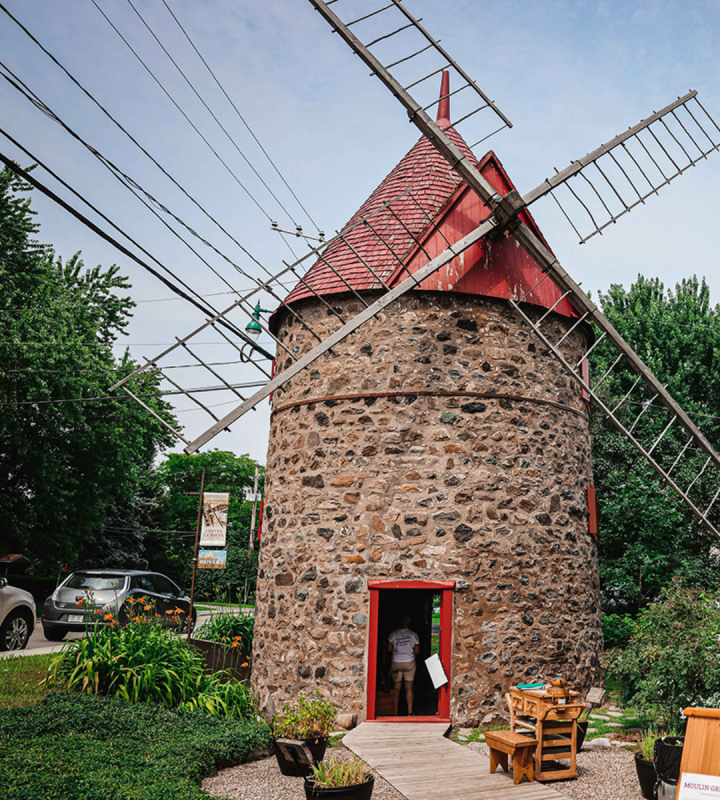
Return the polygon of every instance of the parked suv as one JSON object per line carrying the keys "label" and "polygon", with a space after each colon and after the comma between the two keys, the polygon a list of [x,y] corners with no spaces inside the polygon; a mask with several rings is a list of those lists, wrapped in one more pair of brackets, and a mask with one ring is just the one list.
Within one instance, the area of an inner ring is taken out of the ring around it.
{"label": "parked suv", "polygon": [[25,591],[9,585],[5,577],[0,577],[0,651],[15,650],[25,649],[36,622],[35,603],[31,594]]}
{"label": "parked suv", "polygon": [[[166,612],[178,608],[182,609],[181,624],[185,627],[191,601],[172,580],[159,573],[129,570],[82,570],[73,573],[60,584],[43,605],[42,622],[45,639],[52,641],[61,641],[68,632],[83,632],[86,628],[88,613],[98,609],[112,613],[123,622],[125,614],[123,604],[131,597],[146,597],[155,602],[156,610],[166,622],[169,616],[176,620],[176,615],[167,615]],[[79,600],[86,600],[92,597],[92,605],[78,605]],[[193,628],[196,621],[196,613],[193,609]],[[104,624],[100,615],[100,624]]]}

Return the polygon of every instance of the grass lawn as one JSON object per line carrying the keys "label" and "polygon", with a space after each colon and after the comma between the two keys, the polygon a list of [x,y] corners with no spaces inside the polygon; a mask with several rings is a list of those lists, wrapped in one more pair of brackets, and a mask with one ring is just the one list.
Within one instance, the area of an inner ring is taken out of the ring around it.
{"label": "grass lawn", "polygon": [[48,690],[41,685],[54,654],[47,654],[34,656],[12,657],[0,659],[0,708],[8,708],[34,705],[46,696]]}

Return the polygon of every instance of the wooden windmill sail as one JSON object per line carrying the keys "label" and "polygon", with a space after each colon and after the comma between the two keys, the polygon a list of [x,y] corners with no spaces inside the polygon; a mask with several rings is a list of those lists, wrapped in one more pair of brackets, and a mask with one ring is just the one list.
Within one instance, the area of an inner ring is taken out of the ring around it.
{"label": "wooden windmill sail", "polygon": [[[346,290],[355,294],[363,309],[351,319],[339,318],[340,326],[300,358],[277,340],[279,369],[262,387],[192,441],[186,441],[186,452],[194,452],[320,358],[330,357],[345,339],[401,296],[413,290],[481,240],[512,237],[542,269],[536,284],[519,289],[509,301],[513,309],[567,374],[591,397],[595,408],[603,412],[701,522],[720,538],[712,513],[720,493],[720,454],[569,274],[526,220],[528,207],[550,194],[584,243],[719,148],[720,129],[691,91],[569,166],[521,197],[515,189],[501,195],[482,174],[470,150],[511,122],[400,1],[394,0],[352,18],[353,0],[309,0],[315,8],[405,109],[409,118],[462,181],[479,197],[488,212],[475,229],[448,244],[440,254],[426,253],[425,264],[410,272],[405,261],[407,253],[387,231],[408,235],[419,248],[423,246],[394,213],[398,203],[423,203],[413,191],[406,191],[353,221],[345,230],[298,261],[259,283],[258,287],[147,365],[162,372],[161,359],[178,346],[187,349],[194,335],[211,329],[228,338],[217,322],[256,298],[257,293],[274,289],[281,281],[293,276],[303,291],[321,299],[330,314],[340,315],[318,292],[303,270],[309,259],[319,259]],[[562,346],[574,329],[591,323],[598,335],[590,349],[602,346],[615,350],[610,368],[590,384],[581,364],[568,358]],[[359,235],[374,237],[387,250],[385,261],[395,262],[404,278],[391,281],[377,264],[366,261],[353,243]],[[328,255],[342,247],[364,273],[362,288],[380,294],[374,301],[361,294]],[[546,280],[559,289],[557,301],[542,315],[530,313],[526,303]],[[560,338],[551,333],[551,313],[569,302],[577,319]],[[621,373],[634,375],[622,397],[612,403],[598,389]],[[484,120],[483,136],[468,149],[455,134],[459,125]],[[440,99],[424,105],[414,97],[432,77],[444,74]],[[467,103],[456,119],[449,119],[449,98]],[[283,305],[304,324],[298,311],[282,300]],[[114,386],[129,392],[128,377]],[[434,58],[429,71],[415,67]],[[441,112],[433,119],[432,108],[439,103]]]}

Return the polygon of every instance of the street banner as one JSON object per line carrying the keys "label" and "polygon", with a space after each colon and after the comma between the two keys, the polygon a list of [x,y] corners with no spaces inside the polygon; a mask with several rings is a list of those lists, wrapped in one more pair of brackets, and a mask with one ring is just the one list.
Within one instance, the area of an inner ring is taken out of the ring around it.
{"label": "street banner", "polygon": [[203,499],[202,528],[200,542],[200,547],[224,547],[226,543],[226,534],[229,499],[229,493],[216,493],[204,492]]}
{"label": "street banner", "polygon": [[198,568],[203,569],[224,569],[226,566],[227,554],[227,550],[200,550],[198,556]]}

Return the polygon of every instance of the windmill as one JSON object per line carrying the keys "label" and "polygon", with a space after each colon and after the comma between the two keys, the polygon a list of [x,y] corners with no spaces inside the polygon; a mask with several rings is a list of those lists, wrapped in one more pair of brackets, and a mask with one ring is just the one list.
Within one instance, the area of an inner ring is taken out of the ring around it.
{"label": "windmill", "polygon": [[[587,402],[606,417],[709,531],[719,537],[720,457],[706,437],[561,265],[532,218],[531,206],[550,195],[583,243],[606,229],[718,148],[719,129],[691,91],[521,196],[492,152],[478,161],[472,150],[511,122],[400,0],[390,0],[373,11],[355,0],[309,1],[404,109],[422,138],[340,232],[313,244],[306,255],[255,281],[257,286],[146,364],[210,415],[214,422],[185,446],[192,454],[272,395],[273,410],[260,564],[253,681],[268,711],[313,680],[350,716],[387,717],[377,672],[389,607],[406,591],[421,618],[440,603],[440,658],[448,678],[427,716],[469,725],[502,711],[509,682],[564,670],[580,689],[599,676],[600,620],[596,546],[585,514],[592,498]],[[182,389],[165,367],[178,352],[192,356],[237,403],[222,418],[193,391]],[[211,336],[239,352],[228,372],[202,358],[194,344]],[[260,369],[259,389],[243,397],[236,369]],[[599,347],[609,363],[604,375],[589,377],[587,356]],[[277,349],[272,373],[268,371],[258,333],[271,337]],[[132,396],[132,374],[113,386]],[[440,94],[418,99],[440,79]],[[268,321],[259,305],[277,307]],[[251,323],[239,332],[238,314]]]}
{"label": "windmill", "polygon": [[[720,539],[720,533],[709,516],[720,494],[720,455],[694,423],[559,262],[546,245],[520,218],[523,211],[550,194],[584,244],[719,148],[713,139],[720,131],[692,90],[560,171],[521,197],[515,190],[501,196],[473,165],[449,132],[479,113],[493,120],[498,127],[475,142],[470,149],[511,124],[500,109],[399,0],[346,21],[333,11],[336,2],[348,7],[346,0],[309,0],[314,7],[404,108],[409,118],[458,175],[474,191],[488,209],[488,217],[471,233],[451,243],[419,270],[390,288],[369,264],[367,289],[380,290],[382,295],[308,352],[282,369],[247,399],[209,367],[210,371],[242,401],[221,419],[206,409],[217,421],[193,441],[186,441],[186,452],[193,453],[339,344],[377,314],[483,238],[510,236],[544,269],[541,281],[552,280],[577,314],[576,326],[591,322],[600,332],[591,349],[606,341],[618,352],[610,371],[589,386],[579,363],[571,363],[563,354],[563,339],[554,341],[543,328],[545,317],[533,321],[522,305],[539,287],[534,285],[511,300],[512,307],[573,380],[582,386],[594,403],[701,522]],[[264,289],[282,306],[286,303],[275,289],[292,276],[305,285],[297,270],[332,244],[342,243],[352,251],[352,230],[362,227],[381,239],[371,219],[361,219],[289,266],[259,282],[258,287],[155,358],[144,369],[161,370],[160,361],[178,348],[189,349],[189,342],[199,333],[211,329],[228,338],[220,326],[231,313],[241,310],[254,317],[254,330],[270,330],[260,322],[252,302]],[[616,405],[611,405],[598,394],[599,387],[625,366],[637,376],[628,392]],[[409,91],[442,73],[459,78],[459,85],[450,92],[448,80],[438,100],[423,107]],[[428,112],[432,106],[464,93],[474,101],[459,118],[442,127]],[[645,442],[639,435],[639,420],[651,410],[666,417],[657,437]],[[684,486],[674,478],[683,460],[699,452],[705,455],[697,472]],[[396,72],[429,56],[436,56],[441,64],[426,73],[397,79]],[[705,506],[691,493],[702,477],[710,479],[719,487]],[[404,46],[384,65],[373,48],[396,40],[402,37]],[[684,431],[684,443],[678,452],[666,453],[661,446],[672,428]],[[635,418],[626,423],[619,413],[632,398],[640,409]],[[134,373],[111,387],[127,392]],[[372,39],[354,33],[373,23]],[[393,213],[393,202],[382,211]],[[243,341],[234,346],[242,351]]]}

